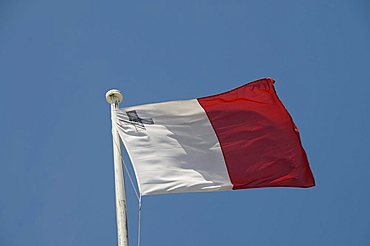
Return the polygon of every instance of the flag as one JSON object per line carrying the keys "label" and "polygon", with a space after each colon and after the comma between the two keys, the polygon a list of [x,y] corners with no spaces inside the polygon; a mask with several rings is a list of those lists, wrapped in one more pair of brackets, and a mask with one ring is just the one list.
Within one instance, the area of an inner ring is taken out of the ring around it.
{"label": "flag", "polygon": [[274,86],[274,81],[270,78],[265,78],[247,84],[227,92],[211,96],[190,100],[175,101],[151,104],[118,109],[113,112],[112,118],[114,127],[118,132],[132,162],[141,195],[187,192],[200,192],[268,187],[309,187],[314,186],[314,179],[310,169],[306,154],[302,146],[298,130],[291,117],[277,95]]}

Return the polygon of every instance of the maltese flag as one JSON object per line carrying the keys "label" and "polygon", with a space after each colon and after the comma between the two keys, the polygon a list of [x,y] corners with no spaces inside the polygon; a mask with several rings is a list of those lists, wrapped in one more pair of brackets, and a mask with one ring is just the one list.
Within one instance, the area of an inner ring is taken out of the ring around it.
{"label": "maltese flag", "polygon": [[315,185],[314,179],[310,169],[306,154],[302,146],[298,130],[287,110],[279,99],[274,88],[274,81],[270,77],[252,82],[230,91],[216,95],[190,100],[175,101],[137,106],[114,110],[113,117],[114,127],[119,133],[121,139],[126,148],[133,165],[141,195],[187,192],[202,192],[267,187],[311,187]]}

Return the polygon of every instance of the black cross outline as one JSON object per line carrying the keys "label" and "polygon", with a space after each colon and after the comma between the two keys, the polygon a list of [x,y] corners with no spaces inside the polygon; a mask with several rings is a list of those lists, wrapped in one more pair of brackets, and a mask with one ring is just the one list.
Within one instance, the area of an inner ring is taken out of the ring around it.
{"label": "black cross outline", "polygon": [[134,125],[134,126],[137,132],[138,128],[145,130],[146,130],[145,125],[143,124],[153,125],[154,123],[154,121],[150,118],[146,119],[142,118],[139,117],[136,110],[131,110],[133,111],[126,111],[126,115],[128,116],[128,120],[122,120],[123,122],[128,123]]}

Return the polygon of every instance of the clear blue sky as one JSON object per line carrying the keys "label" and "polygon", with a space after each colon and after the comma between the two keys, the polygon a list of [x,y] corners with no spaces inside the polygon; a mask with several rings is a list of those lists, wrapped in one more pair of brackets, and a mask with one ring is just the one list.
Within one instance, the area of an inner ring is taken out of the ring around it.
{"label": "clear blue sky", "polygon": [[[357,246],[370,245],[370,151],[370,87],[369,83],[370,57],[370,2],[365,0],[332,1],[309,1],[299,0],[207,1],[39,0],[0,0],[0,245],[69,246],[116,245],[116,237],[113,166],[109,105],[105,101],[105,92],[114,87],[125,92],[124,106],[179,99],[187,99],[219,93],[262,77],[273,77],[276,81],[276,89],[298,126],[318,186],[312,189],[274,188],[200,194],[181,194],[143,197],[142,245],[179,246],[199,245],[226,246],[314,245]],[[128,186],[129,232],[131,245],[136,245],[137,205],[133,191]]]}

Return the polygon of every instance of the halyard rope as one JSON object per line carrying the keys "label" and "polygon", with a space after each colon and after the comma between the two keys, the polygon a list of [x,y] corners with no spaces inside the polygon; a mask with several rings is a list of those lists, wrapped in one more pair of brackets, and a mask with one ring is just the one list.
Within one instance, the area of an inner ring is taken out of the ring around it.
{"label": "halyard rope", "polygon": [[138,233],[137,231],[138,235],[137,235],[138,237],[138,246],[140,246],[141,240],[141,217],[142,203],[142,199],[141,195],[139,199],[138,214]]}
{"label": "halyard rope", "polygon": [[[135,187],[133,180],[124,161],[123,160],[122,154],[120,151],[120,156],[121,162],[125,169],[130,181],[132,187],[139,202],[139,200],[140,196],[138,192]],[[117,144],[115,140],[114,141],[114,142],[117,148],[119,149],[118,146],[119,148],[118,142]]]}

